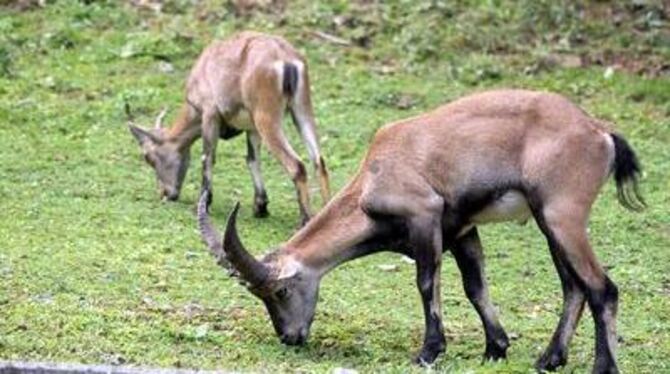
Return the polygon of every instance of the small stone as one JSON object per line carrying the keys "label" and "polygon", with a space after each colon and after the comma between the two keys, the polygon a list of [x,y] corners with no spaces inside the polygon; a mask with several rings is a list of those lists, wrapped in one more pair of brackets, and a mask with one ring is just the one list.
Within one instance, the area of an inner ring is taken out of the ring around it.
{"label": "small stone", "polygon": [[377,266],[380,270],[387,272],[393,272],[398,270],[398,266],[394,264],[382,264]]}
{"label": "small stone", "polygon": [[209,328],[208,324],[205,323],[197,327],[195,333],[195,337],[199,339],[203,338],[207,335]]}
{"label": "small stone", "polygon": [[174,72],[174,66],[170,63],[166,61],[160,61],[158,65],[158,69],[163,73],[169,74],[170,73]]}
{"label": "small stone", "polygon": [[44,86],[48,88],[53,88],[57,85],[56,84],[54,77],[50,76],[47,76],[43,81]]}
{"label": "small stone", "polygon": [[559,55],[559,65],[565,68],[578,68],[583,66],[583,62],[580,56],[578,55]]}
{"label": "small stone", "polygon": [[131,43],[126,43],[121,49],[119,53],[119,56],[124,59],[127,59],[134,56],[136,53],[134,45]]}
{"label": "small stone", "polygon": [[143,303],[149,307],[155,307],[156,305],[156,304],[153,299],[152,299],[149,297],[143,297],[142,300]]}
{"label": "small stone", "polygon": [[345,368],[341,368],[337,367],[339,368],[334,368],[331,374],[358,374],[358,371],[354,369]]}
{"label": "small stone", "polygon": [[413,96],[406,94],[401,94],[397,99],[395,103],[395,105],[398,109],[405,110],[410,109],[416,105],[417,101]]}

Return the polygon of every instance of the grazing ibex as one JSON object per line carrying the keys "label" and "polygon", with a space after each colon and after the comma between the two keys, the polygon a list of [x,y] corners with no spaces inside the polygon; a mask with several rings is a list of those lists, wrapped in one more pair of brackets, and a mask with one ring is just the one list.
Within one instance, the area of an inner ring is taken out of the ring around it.
{"label": "grazing ibex", "polygon": [[260,169],[260,150],[262,142],[281,163],[292,179],[296,187],[301,215],[304,223],[310,214],[306,169],[287,140],[281,126],[284,113],[288,110],[306,145],[309,156],[319,175],[321,194],[325,203],[329,198],[329,183],[326,167],[320,152],[312,108],[307,67],[305,60],[288,42],[279,37],[244,31],[224,41],[216,41],[203,51],[190,73],[186,86],[186,98],[180,113],[170,129],[161,129],[161,122],[164,112],[159,115],[154,130],[145,130],[133,125],[127,105],[131,132],[140,144],[147,162],[155,169],[161,195],[170,200],[177,200],[189,164],[190,146],[199,136],[203,138],[203,170],[202,191],[208,191],[211,203],[212,175],[218,137],[227,139],[245,131],[247,135],[247,162],[254,185],[254,211],[257,217],[267,215],[267,197]]}
{"label": "grazing ibex", "polygon": [[246,251],[238,237],[235,224],[239,203],[231,213],[222,241],[210,222],[205,208],[206,194],[201,197],[198,212],[199,226],[203,239],[218,260],[245,283],[251,292],[264,302],[281,341],[287,344],[300,344],[306,341],[314,314],[320,280],[331,269],[346,261],[384,249],[402,253],[416,260],[416,281],[422,298],[425,317],[425,339],[416,362],[430,364],[446,347],[441,318],[440,269],[444,247],[451,249],[461,273],[465,292],[481,319],[485,331],[487,359],[505,358],[509,342],[490,299],[484,272],[482,248],[477,228],[480,224],[513,220],[524,222],[532,216],[545,236],[563,288],[563,312],[550,344],[536,364],[538,370],[552,370],[566,363],[568,345],[587,301],[595,322],[595,373],[617,373],[615,357],[616,336],[617,288],[597,261],[588,240],[587,223],[592,204],[610,173],[614,173],[620,202],[629,209],[642,209],[645,205],[637,190],[640,169],[636,156],[625,140],[565,98],[555,94],[521,90],[497,90],[465,97],[425,114],[385,126],[378,131],[357,174],[322,211],[278,249],[258,260]]}

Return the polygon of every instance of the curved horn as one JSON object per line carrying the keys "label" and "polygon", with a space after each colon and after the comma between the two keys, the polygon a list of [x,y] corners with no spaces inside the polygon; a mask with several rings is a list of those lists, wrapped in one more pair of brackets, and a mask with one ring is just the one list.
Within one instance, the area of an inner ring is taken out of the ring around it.
{"label": "curved horn", "polygon": [[213,255],[217,258],[217,263],[231,271],[232,275],[239,276],[253,286],[256,286],[263,283],[269,277],[269,269],[264,265],[255,259],[244,247],[240,241],[236,228],[236,219],[240,204],[238,201],[229,216],[222,244],[219,240],[220,236],[209,220],[207,212],[207,202],[209,191],[205,189],[201,195],[198,205],[198,219],[199,227],[203,240],[208,246]]}
{"label": "curved horn", "polygon": [[269,275],[269,269],[263,264],[254,258],[243,246],[238,236],[236,226],[236,219],[240,204],[238,201],[229,215],[223,240],[223,249],[227,258],[244,279],[254,286],[260,285],[266,281]]}
{"label": "curved horn", "polygon": [[233,273],[233,270],[230,264],[226,258],[222,243],[220,239],[221,236],[211,222],[207,213],[207,203],[209,191],[203,190],[197,206],[198,227],[201,234],[202,239],[208,247],[216,259],[219,265],[227,269]]}
{"label": "curved horn", "polygon": [[154,124],[155,129],[161,129],[163,125],[163,120],[165,116],[167,113],[167,109],[165,106],[158,115],[155,121],[155,126]]}
{"label": "curved horn", "polygon": [[124,103],[124,110],[127,117],[128,124],[130,125],[134,125],[134,118],[131,112],[130,106],[128,102],[126,100]]}

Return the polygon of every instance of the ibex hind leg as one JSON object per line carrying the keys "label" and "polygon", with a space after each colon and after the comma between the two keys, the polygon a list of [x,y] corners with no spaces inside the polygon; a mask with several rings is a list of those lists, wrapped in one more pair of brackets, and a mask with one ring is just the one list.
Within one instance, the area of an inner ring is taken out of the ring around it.
{"label": "ibex hind leg", "polygon": [[311,216],[306,171],[304,165],[288,142],[281,127],[282,111],[275,107],[274,110],[259,110],[254,113],[254,121],[257,129],[265,144],[273,155],[277,158],[293,181],[297,195],[301,218],[301,225],[305,225]]}
{"label": "ibex hind leg", "polygon": [[[560,278],[563,291],[563,302],[562,313],[557,327],[553,335],[549,345],[537,361],[535,365],[538,371],[553,371],[567,363],[568,357],[568,347],[580,319],[585,302],[585,296],[574,276],[571,274],[566,265],[557,255],[559,249],[555,248],[551,248],[550,252],[555,266]],[[550,243],[550,245],[556,245],[556,243]]]}
{"label": "ibex hind leg", "polygon": [[321,155],[316,128],[315,121],[307,85],[301,84],[290,104],[290,111],[292,119],[300,134],[307,149],[309,157],[318,175],[321,196],[324,204],[329,200],[330,196],[329,175],[325,163]]}
{"label": "ibex hind leg", "polygon": [[[534,204],[533,209],[538,225],[546,236],[551,250],[558,263],[559,276],[563,268],[569,276],[566,281],[574,281],[586,298],[595,323],[595,363],[593,369],[593,373],[618,373],[615,357],[616,340],[616,316],[618,304],[618,291],[616,286],[607,276],[597,260],[588,240],[586,228],[590,205],[585,206],[584,201],[574,201],[572,197],[555,198],[541,206]],[[570,299],[562,318],[563,326],[559,323],[557,335],[567,343],[572,333],[572,324],[576,324],[581,310],[580,299],[576,291],[569,291]],[[549,350],[556,350],[548,355],[558,354],[558,362],[551,362],[546,366],[546,370],[554,369],[553,364],[561,364],[561,352],[563,345],[560,341],[549,346]],[[538,363],[544,364],[542,357]]]}

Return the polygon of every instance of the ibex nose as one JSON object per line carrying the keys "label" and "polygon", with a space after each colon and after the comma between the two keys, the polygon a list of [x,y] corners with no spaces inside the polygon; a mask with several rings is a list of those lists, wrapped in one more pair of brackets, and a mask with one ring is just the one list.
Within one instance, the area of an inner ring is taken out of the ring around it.
{"label": "ibex nose", "polygon": [[179,192],[174,191],[170,191],[166,189],[161,189],[160,194],[161,192],[161,198],[165,200],[174,201],[178,200],[179,196]]}
{"label": "ibex nose", "polygon": [[304,345],[306,341],[306,336],[302,334],[292,335],[283,334],[280,338],[281,342],[286,345],[293,346]]}

